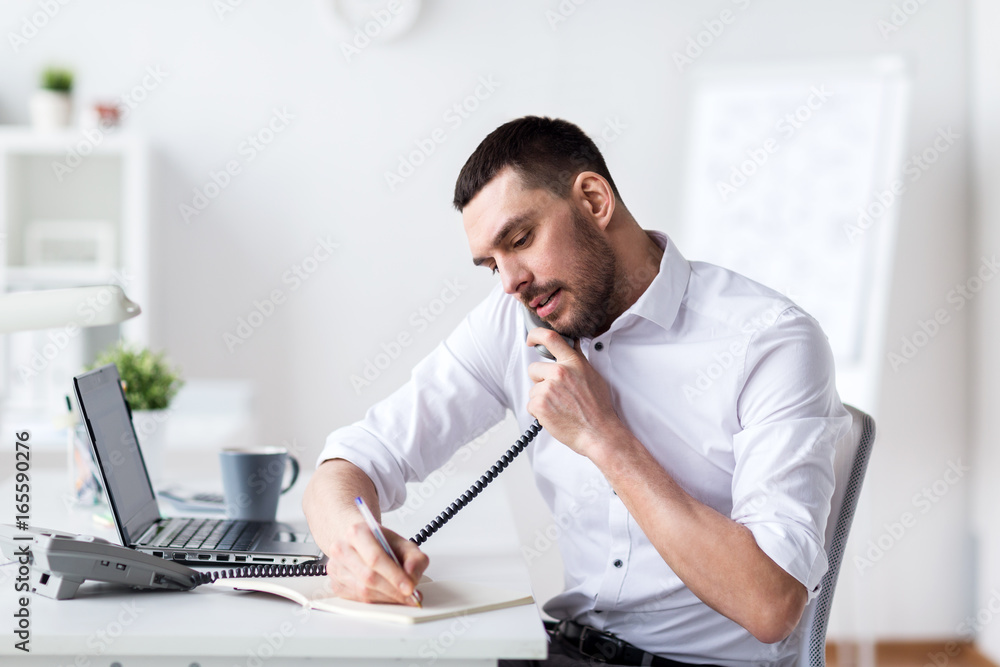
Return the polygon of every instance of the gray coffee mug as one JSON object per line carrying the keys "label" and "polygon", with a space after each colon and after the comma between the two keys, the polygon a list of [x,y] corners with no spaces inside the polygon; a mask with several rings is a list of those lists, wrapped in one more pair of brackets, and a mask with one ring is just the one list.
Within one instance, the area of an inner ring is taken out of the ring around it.
{"label": "gray coffee mug", "polygon": [[[233,519],[260,521],[271,521],[275,519],[279,497],[293,486],[299,474],[299,462],[282,447],[264,447],[260,448],[227,448],[219,453],[226,507],[226,517]],[[287,486],[281,488],[288,462],[293,470]]]}

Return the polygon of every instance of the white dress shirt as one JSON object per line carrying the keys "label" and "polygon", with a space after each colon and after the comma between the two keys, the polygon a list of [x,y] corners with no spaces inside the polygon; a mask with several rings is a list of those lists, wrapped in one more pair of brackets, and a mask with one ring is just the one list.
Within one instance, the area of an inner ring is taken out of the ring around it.
{"label": "white dress shirt", "polygon": [[[600,336],[580,341],[586,358],[609,384],[617,415],[671,476],[692,497],[749,528],[761,550],[815,595],[827,566],[823,538],[832,495],[834,443],[850,428],[850,417],[836,394],[832,352],[817,322],[782,295],[724,268],[685,260],[664,233],[647,232],[665,250],[659,272],[643,295]],[[594,464],[542,431],[525,451],[542,494],[560,525],[559,544],[565,571],[565,590],[544,605],[547,612],[607,631],[647,651],[688,663],[711,663],[725,666],[792,663],[797,646],[792,638],[772,645],[760,644],[747,630],[703,604],[665,563]],[[318,461],[341,457],[359,466],[373,479],[383,511],[399,508],[405,500],[405,482],[422,480],[465,444],[513,412],[523,430],[534,420],[526,409],[531,382],[526,368],[542,357],[525,343],[523,308],[498,286],[442,343],[414,368],[410,382],[370,409],[362,421],[332,432]]]}

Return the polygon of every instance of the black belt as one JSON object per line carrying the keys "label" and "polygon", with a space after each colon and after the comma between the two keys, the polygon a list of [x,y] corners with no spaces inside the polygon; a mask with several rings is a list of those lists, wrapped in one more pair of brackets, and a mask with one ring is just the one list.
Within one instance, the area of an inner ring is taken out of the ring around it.
{"label": "black belt", "polygon": [[[647,652],[609,633],[568,620],[557,622],[545,622],[546,629],[551,634],[558,637],[587,657],[600,662],[616,665],[662,667],[693,667],[688,663],[682,663]],[[696,667],[711,667],[709,666],[692,666]]]}

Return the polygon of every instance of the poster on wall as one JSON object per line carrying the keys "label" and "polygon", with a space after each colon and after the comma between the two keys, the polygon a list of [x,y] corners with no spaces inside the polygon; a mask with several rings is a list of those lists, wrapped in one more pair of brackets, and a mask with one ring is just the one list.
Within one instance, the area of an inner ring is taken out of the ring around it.
{"label": "poster on wall", "polygon": [[903,163],[909,84],[902,58],[882,57],[865,61],[747,65],[702,70],[693,80],[689,108],[689,127],[680,246],[687,257],[729,267],[789,296],[819,321],[830,340],[838,368],[838,384],[843,400],[875,413],[884,344],[885,316],[900,198],[920,175]]}

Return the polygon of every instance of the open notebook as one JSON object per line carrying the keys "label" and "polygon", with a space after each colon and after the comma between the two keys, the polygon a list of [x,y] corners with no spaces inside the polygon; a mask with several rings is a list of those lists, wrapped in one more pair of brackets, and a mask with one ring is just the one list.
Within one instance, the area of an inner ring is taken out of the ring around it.
{"label": "open notebook", "polygon": [[391,604],[370,604],[341,599],[333,596],[327,577],[299,576],[270,579],[220,579],[210,585],[219,588],[263,592],[281,596],[313,609],[352,616],[410,624],[528,604],[534,602],[532,597],[521,592],[468,582],[448,581],[427,581],[418,585],[423,598],[423,608]]}

